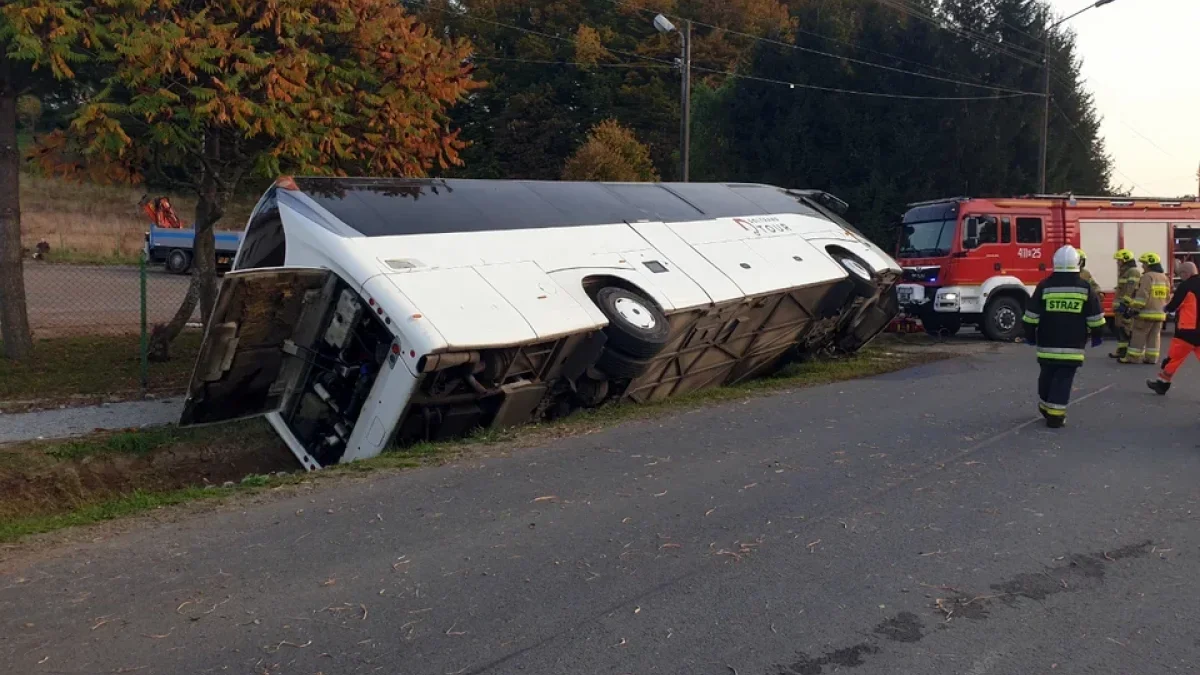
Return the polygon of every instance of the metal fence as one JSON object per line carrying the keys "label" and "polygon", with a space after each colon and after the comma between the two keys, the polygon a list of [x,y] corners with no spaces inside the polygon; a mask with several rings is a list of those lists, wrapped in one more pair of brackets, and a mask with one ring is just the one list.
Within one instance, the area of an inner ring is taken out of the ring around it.
{"label": "metal fence", "polygon": [[[147,349],[150,330],[157,324],[169,322],[176,314],[187,294],[191,278],[187,275],[176,275],[146,264],[119,266],[64,264],[25,260],[24,277],[29,319],[34,338],[38,340],[95,337],[128,344],[139,352],[142,391],[162,385],[152,381]],[[183,351],[194,350],[197,337],[180,344]],[[192,314],[191,323],[198,325],[200,318],[198,308]],[[192,353],[177,353],[177,357],[191,362]]]}
{"label": "metal fence", "polygon": [[[139,333],[142,327],[142,312],[144,306],[149,325],[167,322],[173,317],[187,293],[190,277],[169,274],[160,269],[135,266],[89,266],[45,263],[27,260],[23,266],[28,309],[31,327],[36,338],[48,338],[103,334],[114,335]],[[199,321],[198,310],[192,319]]]}

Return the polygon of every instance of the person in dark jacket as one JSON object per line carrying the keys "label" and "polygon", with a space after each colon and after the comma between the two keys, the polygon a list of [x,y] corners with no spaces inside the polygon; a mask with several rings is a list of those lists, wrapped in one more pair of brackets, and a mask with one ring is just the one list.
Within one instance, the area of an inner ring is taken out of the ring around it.
{"label": "person in dark jacket", "polygon": [[1105,320],[1100,299],[1087,282],[1080,277],[1079,255],[1075,247],[1065,246],[1055,252],[1053,259],[1054,273],[1037,285],[1023,318],[1027,342],[1035,346],[1041,370],[1038,383],[1039,411],[1051,429],[1064,426],[1075,374],[1085,359],[1084,353],[1090,333],[1092,346],[1102,345]]}
{"label": "person in dark jacket", "polygon": [[1147,385],[1158,394],[1165,395],[1170,388],[1173,377],[1190,354],[1194,354],[1200,359],[1200,276],[1197,272],[1197,266],[1191,262],[1184,262],[1177,268],[1181,281],[1170,301],[1163,310],[1167,314],[1176,313],[1176,328],[1170,344],[1167,357],[1162,361],[1162,369],[1157,378],[1147,381]]}

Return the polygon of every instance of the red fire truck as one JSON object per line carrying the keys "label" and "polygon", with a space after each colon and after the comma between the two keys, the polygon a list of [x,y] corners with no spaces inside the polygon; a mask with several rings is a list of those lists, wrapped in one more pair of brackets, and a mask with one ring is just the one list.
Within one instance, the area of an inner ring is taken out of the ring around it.
{"label": "red fire truck", "polygon": [[1029,197],[1001,199],[955,198],[912,204],[904,215],[896,258],[904,268],[904,278],[896,290],[905,314],[919,318],[928,331],[954,335],[963,325],[974,325],[992,340],[1012,341],[1021,335],[1024,305],[1037,283],[1051,273],[1053,252],[1067,243],[1082,249],[1088,256],[1087,268],[1103,289],[1105,312],[1110,316],[1118,270],[1112,254],[1124,247],[1140,255],[1150,251],[1160,254],[1170,272],[1176,262],[1188,259],[1200,262],[1200,202],[1153,198],[1080,197],[1069,195],[1038,195]]}

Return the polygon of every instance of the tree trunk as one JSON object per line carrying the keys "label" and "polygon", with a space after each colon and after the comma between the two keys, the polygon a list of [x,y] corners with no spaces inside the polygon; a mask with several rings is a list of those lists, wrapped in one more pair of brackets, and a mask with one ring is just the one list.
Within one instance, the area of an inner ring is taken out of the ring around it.
{"label": "tree trunk", "polygon": [[3,341],[4,357],[15,360],[28,359],[32,353],[32,337],[28,319],[23,274],[19,192],[20,150],[18,146],[16,104],[18,93],[9,61],[0,50],[0,337]]}
{"label": "tree trunk", "polygon": [[150,357],[157,361],[170,360],[170,345],[184,329],[199,303],[202,323],[206,328],[210,320],[219,288],[216,272],[214,225],[222,217],[233,192],[236,177],[216,175],[222,163],[220,132],[210,130],[205,136],[203,152],[204,160],[197,192],[198,198],[194,219],[193,274],[186,298],[169,324],[154,326],[150,348]]}

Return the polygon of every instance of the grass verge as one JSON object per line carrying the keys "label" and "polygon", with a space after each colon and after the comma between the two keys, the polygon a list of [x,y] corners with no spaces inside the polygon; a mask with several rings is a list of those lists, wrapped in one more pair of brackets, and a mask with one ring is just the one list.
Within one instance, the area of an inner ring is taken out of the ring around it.
{"label": "grass verge", "polygon": [[198,429],[163,428],[113,434],[99,434],[82,439],[0,446],[0,543],[14,542],[31,535],[121,518],[170,506],[201,500],[208,501],[306,482],[336,480],[349,475],[414,468],[476,453],[513,449],[562,437],[588,433],[625,422],[788,390],[883,374],[950,357],[946,352],[891,352],[876,347],[854,357],[792,366],[774,377],[698,392],[651,405],[615,405],[570,416],[559,421],[504,430],[483,430],[467,438],[448,442],[426,443],[390,451],[378,457],[309,474],[278,474],[296,469],[295,461],[264,422],[255,421]]}
{"label": "grass verge", "polygon": [[[121,398],[138,392],[140,387],[140,336],[136,335],[88,336],[40,339],[35,342],[33,357],[27,361],[16,362],[0,359],[0,409],[8,412],[28,406],[31,402],[41,405],[90,402],[112,398]],[[185,390],[202,337],[198,332],[184,332],[172,347],[173,359],[166,363],[150,363],[148,380],[150,391],[162,394],[176,393]]]}

